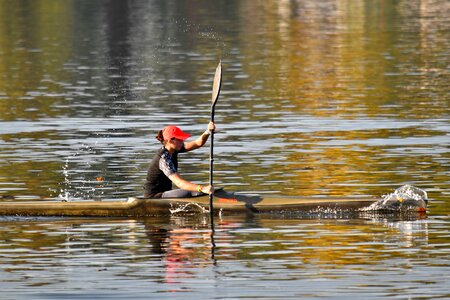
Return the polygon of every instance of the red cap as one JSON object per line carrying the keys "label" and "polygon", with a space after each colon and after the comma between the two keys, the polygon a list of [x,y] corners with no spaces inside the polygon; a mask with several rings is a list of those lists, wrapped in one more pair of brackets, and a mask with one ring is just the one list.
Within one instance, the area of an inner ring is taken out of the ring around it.
{"label": "red cap", "polygon": [[191,135],[184,132],[179,128],[175,126],[168,126],[162,129],[163,136],[163,139],[167,141],[173,139],[171,138],[176,138],[181,140],[185,140],[189,138]]}

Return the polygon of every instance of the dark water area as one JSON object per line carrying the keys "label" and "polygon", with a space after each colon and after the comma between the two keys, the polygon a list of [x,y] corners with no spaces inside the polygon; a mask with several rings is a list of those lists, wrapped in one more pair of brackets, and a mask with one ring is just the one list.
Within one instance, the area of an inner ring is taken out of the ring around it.
{"label": "dark water area", "polygon": [[[450,6],[447,1],[300,1],[86,1],[0,0],[0,197],[17,199],[64,198],[71,200],[99,201],[141,195],[148,164],[160,143],[153,137],[165,126],[174,123],[195,136],[205,131],[209,118],[212,78],[219,59],[223,65],[223,82],[215,118],[218,130],[214,145],[214,182],[228,190],[292,196],[382,196],[408,183],[426,191],[430,200],[427,217],[403,218],[389,216],[296,218],[284,216],[251,218],[224,216],[216,221],[216,233],[212,236],[207,215],[148,219],[72,219],[0,217],[0,285],[3,299],[118,298],[197,298],[237,299],[318,298],[450,298],[447,283],[450,275],[449,258],[450,173],[449,74]],[[186,179],[203,184],[208,183],[209,146],[182,156],[179,170]]]}

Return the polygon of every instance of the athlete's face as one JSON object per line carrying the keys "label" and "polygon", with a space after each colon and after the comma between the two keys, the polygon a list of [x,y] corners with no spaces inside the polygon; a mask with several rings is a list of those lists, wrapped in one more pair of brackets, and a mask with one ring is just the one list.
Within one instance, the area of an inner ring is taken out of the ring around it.
{"label": "athlete's face", "polygon": [[182,147],[184,142],[183,141],[183,140],[175,138],[173,138],[172,137],[171,142],[173,145],[176,151],[182,150],[181,149]]}

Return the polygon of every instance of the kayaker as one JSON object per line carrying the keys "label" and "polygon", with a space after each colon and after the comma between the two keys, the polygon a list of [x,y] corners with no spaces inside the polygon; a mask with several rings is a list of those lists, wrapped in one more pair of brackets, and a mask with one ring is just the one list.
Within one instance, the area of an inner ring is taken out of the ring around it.
{"label": "kayaker", "polygon": [[[162,148],[160,148],[152,160],[148,169],[146,181],[144,185],[144,196],[147,198],[182,198],[196,196],[202,194],[211,194],[214,188],[210,185],[200,185],[183,179],[178,172],[178,154],[188,152],[202,147],[206,142],[211,133],[215,130],[215,123],[209,122],[207,130],[200,135],[196,140],[189,142],[185,142],[191,135],[184,132],[178,127],[174,126],[168,126],[162,129],[156,137],[162,144]],[[176,185],[179,189],[172,189],[172,183]]]}

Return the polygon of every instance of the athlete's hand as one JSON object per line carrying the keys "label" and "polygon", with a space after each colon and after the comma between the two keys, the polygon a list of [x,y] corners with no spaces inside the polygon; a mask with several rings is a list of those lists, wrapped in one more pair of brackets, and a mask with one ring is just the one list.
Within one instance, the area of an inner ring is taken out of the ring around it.
{"label": "athlete's hand", "polygon": [[206,194],[211,194],[215,191],[214,190],[213,186],[209,185],[205,186],[202,186],[201,191],[202,192]]}
{"label": "athlete's hand", "polygon": [[212,122],[210,121],[208,125],[207,130],[210,132],[214,132],[216,129],[214,122]]}

